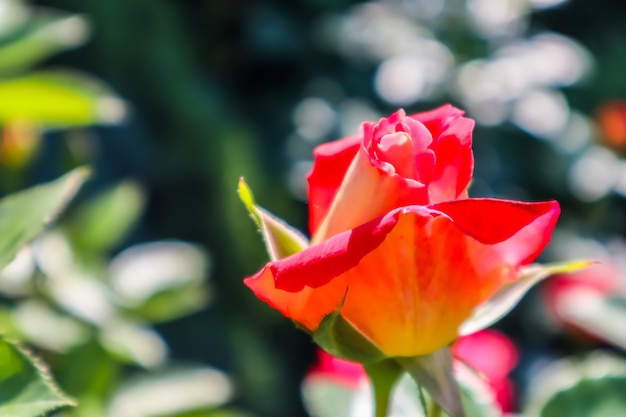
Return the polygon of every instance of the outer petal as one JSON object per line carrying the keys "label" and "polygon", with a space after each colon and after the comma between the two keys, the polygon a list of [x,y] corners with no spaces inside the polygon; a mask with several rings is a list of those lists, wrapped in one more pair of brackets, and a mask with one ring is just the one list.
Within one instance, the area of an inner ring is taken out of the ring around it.
{"label": "outer petal", "polygon": [[364,256],[375,249],[384,239],[393,226],[394,222],[370,222],[360,227],[344,232],[287,258],[268,263],[260,272],[244,281],[247,286],[261,299],[310,331],[314,331],[325,316],[336,310],[346,294],[345,273],[357,265]]}
{"label": "outer petal", "polygon": [[493,199],[469,199],[433,204],[430,208],[443,212],[453,219],[457,227],[481,243],[492,244],[499,243],[498,250],[503,259],[513,265],[524,265],[533,261],[550,241],[551,235],[560,213],[560,207],[556,201],[533,203]]}
{"label": "outer petal", "polygon": [[314,150],[314,160],[313,169],[308,178],[309,187],[308,191],[310,218],[309,222],[310,232],[314,233],[325,216],[335,196],[348,169],[358,150],[362,140],[361,135],[355,135],[340,140],[320,145]]}
{"label": "outer petal", "polygon": [[[528,261],[546,245],[558,211],[554,203],[522,203],[488,200],[465,200],[458,205],[442,204],[432,208],[413,206],[395,210],[380,218],[334,237],[293,256],[270,264],[260,274],[245,281],[258,296],[313,332],[323,317],[341,306],[341,315],[388,356],[411,356],[428,354],[447,344],[456,337],[459,325],[470,315],[475,306],[488,298],[505,282],[515,278],[519,263]],[[529,239],[530,235],[538,232],[539,225],[546,227],[541,239]],[[502,219],[508,219],[514,226],[502,227]],[[533,245],[522,251],[522,244]]]}

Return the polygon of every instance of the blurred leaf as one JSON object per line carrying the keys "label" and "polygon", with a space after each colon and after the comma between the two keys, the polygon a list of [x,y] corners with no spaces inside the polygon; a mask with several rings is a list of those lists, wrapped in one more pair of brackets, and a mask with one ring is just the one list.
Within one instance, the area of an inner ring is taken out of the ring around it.
{"label": "blurred leaf", "polygon": [[34,18],[14,37],[10,41],[0,45],[0,73],[13,73],[25,70],[61,50],[78,46],[84,42],[88,35],[88,25],[84,18],[78,15],[69,15],[65,13],[55,12],[48,10],[44,12],[39,10]]}
{"label": "blurred leaf", "polygon": [[84,168],[78,168],[55,181],[7,196],[0,201],[0,268],[6,266],[15,256],[20,249],[41,233],[48,224],[52,222],[74,196],[80,187],[88,177],[89,171]]}
{"label": "blurred leaf", "polygon": [[4,0],[0,3],[2,6],[2,13],[0,13],[0,42],[4,40],[5,37],[9,36],[16,30],[24,25],[27,21],[30,15],[30,9],[25,5],[23,0]]}
{"label": "blurred leaf", "polygon": [[557,305],[558,312],[562,319],[582,330],[609,343],[626,351],[626,333],[624,324],[626,323],[626,305],[623,299],[605,297],[595,292],[582,290],[576,291],[571,291],[562,295],[561,300]]}
{"label": "blurred leaf", "polygon": [[120,360],[139,365],[147,368],[161,365],[165,362],[167,354],[167,346],[158,333],[153,329],[130,321],[119,319],[110,320],[103,326],[99,335],[103,347]]}
{"label": "blurred leaf", "polygon": [[529,415],[544,417],[609,417],[626,415],[626,361],[622,358],[602,352],[593,352],[583,359],[565,359],[553,362],[547,365],[536,374],[530,387],[526,409]]}
{"label": "blurred leaf", "polygon": [[86,407],[85,398],[98,398],[100,403],[105,397],[110,395],[111,388],[118,377],[121,367],[101,345],[95,337],[83,344],[75,347],[66,354],[59,356],[55,364],[56,374],[59,382],[69,394],[78,399],[78,407],[72,411],[82,410]]}
{"label": "blurred leaf", "polygon": [[500,319],[510,311],[532,287],[542,280],[554,274],[571,273],[591,266],[596,263],[592,261],[571,261],[569,262],[559,263],[544,265],[532,265],[522,270],[518,279],[514,281],[506,283],[490,298],[475,309],[471,317],[462,324],[459,330],[460,336],[471,334],[488,327]]}
{"label": "blurred leaf", "polygon": [[133,312],[154,323],[172,320],[181,317],[199,310],[206,306],[208,299],[207,289],[201,285],[195,285],[191,284],[160,292],[147,299],[145,303],[138,307],[133,309]]}
{"label": "blurred leaf", "polygon": [[[144,374],[129,380],[115,393],[111,401],[107,415],[111,417],[158,417],[186,415],[196,415],[194,411],[199,412],[199,416],[208,416],[213,415],[206,411],[222,405],[231,398],[232,390],[231,384],[225,375],[219,371],[206,367],[183,367],[166,369],[148,374]],[[205,410],[205,414],[201,413],[200,410]]]}
{"label": "blurred leaf", "polygon": [[613,417],[626,415],[626,376],[615,376],[598,379],[582,379],[569,389],[559,392],[547,402],[541,412],[540,417]]}
{"label": "blurred leaf", "polygon": [[254,417],[253,415],[238,410],[224,409],[220,409],[214,410],[198,410],[189,412],[177,413],[168,415],[162,417]]}
{"label": "blurred leaf", "polygon": [[96,252],[112,249],[122,241],[139,218],[145,205],[145,195],[141,188],[133,182],[126,181],[108,189],[82,205],[74,212],[72,217],[65,225],[68,236],[72,243],[80,248]]}
{"label": "blurred leaf", "polygon": [[73,401],[66,397],[55,385],[43,366],[29,354],[19,347],[4,340],[0,340],[0,417],[32,417],[39,416],[48,411],[65,406],[74,405]]}
{"label": "blurred leaf", "polygon": [[109,272],[111,285],[117,296],[121,305],[151,321],[161,321],[173,319],[201,308],[207,303],[208,295],[204,284],[210,262],[205,252],[196,246],[183,242],[165,241],[137,245],[127,249],[114,258],[110,265]]}
{"label": "blurred leaf", "polygon": [[351,387],[338,381],[330,376],[317,376],[306,378],[302,385],[302,396],[304,405],[311,417],[340,417],[349,416],[351,404],[355,394],[356,387]]}
{"label": "blurred leaf", "polygon": [[46,72],[40,72],[17,78],[0,80],[0,123],[16,120],[27,120],[37,122],[45,128],[63,128],[77,126],[89,125],[100,122],[111,123],[119,122],[123,118],[125,111],[124,103],[116,98],[94,79],[78,73]]}
{"label": "blurred leaf", "polygon": [[57,352],[65,352],[77,345],[84,342],[90,333],[88,328],[81,322],[70,316],[58,313],[43,302],[35,299],[29,299],[17,305],[12,314],[14,323],[19,329],[22,336],[27,338],[29,342],[45,349]]}
{"label": "blurred leaf", "polygon": [[255,205],[254,197],[250,189],[245,182],[243,178],[240,178],[238,190],[240,198],[259,229],[264,239],[268,253],[271,259],[275,260],[283,258],[301,251],[308,247],[308,240],[301,233],[267,211]]}

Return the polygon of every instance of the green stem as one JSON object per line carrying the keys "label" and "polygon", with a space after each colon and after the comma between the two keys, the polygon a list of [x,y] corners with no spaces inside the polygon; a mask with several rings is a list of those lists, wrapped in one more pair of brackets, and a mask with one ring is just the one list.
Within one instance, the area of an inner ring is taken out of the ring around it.
{"label": "green stem", "polygon": [[403,372],[402,368],[394,361],[390,360],[386,360],[372,364],[365,365],[365,369],[372,384],[374,396],[375,408],[375,417],[387,417],[389,408],[392,389]]}
{"label": "green stem", "polygon": [[442,409],[438,403],[431,399],[430,404],[428,408],[427,417],[441,417],[442,411]]}

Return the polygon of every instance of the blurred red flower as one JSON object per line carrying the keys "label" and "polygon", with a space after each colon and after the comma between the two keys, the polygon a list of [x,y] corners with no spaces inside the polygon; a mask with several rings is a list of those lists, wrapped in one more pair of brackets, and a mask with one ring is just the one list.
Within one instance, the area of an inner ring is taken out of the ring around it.
{"label": "blurred red flower", "polygon": [[604,139],[608,146],[615,150],[623,152],[626,151],[626,101],[618,100],[613,100],[605,103],[596,111],[596,118]]}

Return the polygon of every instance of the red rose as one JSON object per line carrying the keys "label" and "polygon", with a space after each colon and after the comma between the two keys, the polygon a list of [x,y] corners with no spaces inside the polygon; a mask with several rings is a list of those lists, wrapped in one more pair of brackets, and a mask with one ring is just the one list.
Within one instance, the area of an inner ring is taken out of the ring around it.
{"label": "red rose", "polygon": [[474,124],[473,120],[462,117],[463,111],[448,105],[429,112],[421,113],[407,117],[402,110],[377,123],[364,122],[360,134],[319,146],[315,151],[315,159],[309,182],[310,227],[314,242],[352,228],[385,214],[395,208],[411,205],[421,205],[467,197],[466,191],[473,169],[473,159],[471,147],[471,135]]}
{"label": "red rose", "polygon": [[290,256],[270,262],[259,272],[244,281],[256,295],[312,333],[317,331],[322,320],[334,311],[387,357],[427,355],[445,346],[457,337],[459,328],[478,305],[484,302],[503,286],[519,278],[520,267],[533,261],[549,241],[560,210],[556,202],[528,203],[490,199],[467,199],[466,190],[472,174],[471,131],[474,123],[453,106],[445,106],[430,112],[407,116],[401,111],[376,123],[363,123],[361,134],[317,147],[309,185],[312,246]]}

